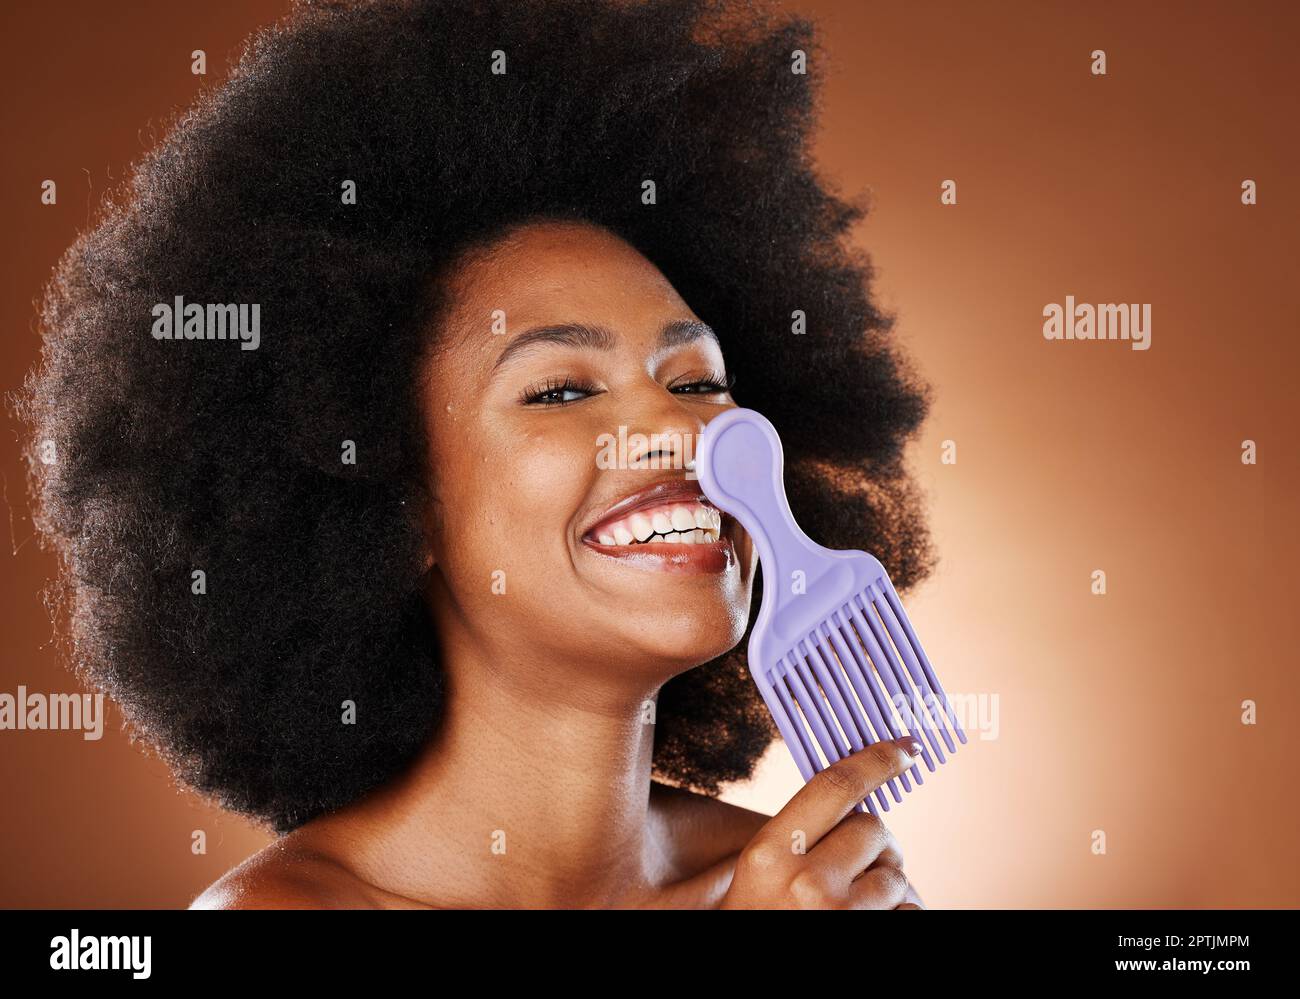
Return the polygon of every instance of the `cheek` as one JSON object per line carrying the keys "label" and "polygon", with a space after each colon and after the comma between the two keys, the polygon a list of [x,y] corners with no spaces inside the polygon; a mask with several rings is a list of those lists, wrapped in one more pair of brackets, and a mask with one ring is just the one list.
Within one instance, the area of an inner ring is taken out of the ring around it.
{"label": "cheek", "polygon": [[492,505],[509,519],[511,536],[527,540],[536,550],[552,557],[566,550],[575,527],[576,513],[583,505],[591,486],[595,468],[593,449],[575,434],[527,432],[499,442],[484,470],[489,472],[486,488],[493,492]]}
{"label": "cheek", "polygon": [[461,581],[488,579],[496,569],[522,585],[544,589],[561,582],[563,566],[568,565],[570,540],[575,530],[575,514],[585,500],[594,470],[594,450],[565,435],[523,432],[511,433],[501,428],[475,442],[473,446],[459,445],[466,458],[447,470],[441,544],[446,553],[446,567]]}

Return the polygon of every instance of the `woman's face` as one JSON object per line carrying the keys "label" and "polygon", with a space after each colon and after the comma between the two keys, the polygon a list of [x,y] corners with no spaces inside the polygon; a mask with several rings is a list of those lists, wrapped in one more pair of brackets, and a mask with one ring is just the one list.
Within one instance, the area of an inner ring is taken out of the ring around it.
{"label": "woman's face", "polygon": [[429,362],[424,386],[431,467],[430,554],[433,566],[429,596],[440,635],[463,636],[506,662],[525,648],[526,661],[553,663],[558,674],[624,667],[647,679],[662,679],[720,655],[740,641],[748,618],[754,552],[738,524],[710,506],[684,467],[709,419],[735,405],[725,388],[726,368],[719,344],[653,264],[609,231],[582,223],[533,224],[460,264],[451,276],[452,304],[438,332],[439,353]]}

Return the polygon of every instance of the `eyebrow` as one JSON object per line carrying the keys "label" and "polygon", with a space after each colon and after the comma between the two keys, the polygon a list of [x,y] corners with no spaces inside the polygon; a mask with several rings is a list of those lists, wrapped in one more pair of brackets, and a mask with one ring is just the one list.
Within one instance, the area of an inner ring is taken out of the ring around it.
{"label": "eyebrow", "polygon": [[[617,339],[606,327],[581,323],[562,323],[533,328],[515,337],[504,349],[493,366],[494,371],[515,355],[545,345],[555,345],[603,350],[613,349]],[[658,333],[657,349],[663,349],[691,342],[704,337],[710,338],[721,347],[716,333],[706,324],[697,320],[673,320],[665,324]]]}

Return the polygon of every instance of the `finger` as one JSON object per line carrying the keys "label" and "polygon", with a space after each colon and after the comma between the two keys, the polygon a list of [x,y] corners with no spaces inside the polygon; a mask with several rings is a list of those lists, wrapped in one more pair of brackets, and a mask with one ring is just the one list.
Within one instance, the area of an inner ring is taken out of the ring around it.
{"label": "finger", "polygon": [[915,888],[909,881],[908,891],[905,904],[923,909],[925,908],[924,902],[920,897]]}
{"label": "finger", "polygon": [[854,909],[893,909],[908,902],[908,893],[909,885],[906,877],[899,868],[881,865],[869,869],[852,885],[848,894],[848,906]]}
{"label": "finger", "polygon": [[846,886],[876,863],[884,863],[901,869],[903,865],[901,853],[892,835],[879,818],[868,813],[850,812],[838,825],[819,841],[809,853],[806,863],[816,864],[832,873],[837,881]]}
{"label": "finger", "polygon": [[886,844],[876,859],[869,864],[868,868],[880,865],[886,865],[895,867],[901,870],[904,868],[904,860],[901,848],[891,832],[885,827]]}
{"label": "finger", "polygon": [[870,793],[914,764],[914,757],[920,755],[921,747],[915,738],[907,736],[897,740],[880,741],[833,763],[813,776],[760,832],[787,842],[794,831],[802,831],[809,849],[832,829]]}

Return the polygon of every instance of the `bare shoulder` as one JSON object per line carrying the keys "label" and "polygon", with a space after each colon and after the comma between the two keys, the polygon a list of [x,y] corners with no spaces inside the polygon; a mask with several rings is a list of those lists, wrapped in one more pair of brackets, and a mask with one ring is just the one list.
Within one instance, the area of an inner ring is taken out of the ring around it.
{"label": "bare shoulder", "polygon": [[191,903],[189,909],[328,909],[377,907],[376,900],[363,883],[338,863],[314,851],[282,839],[258,852],[212,884]]}
{"label": "bare shoulder", "polygon": [[665,838],[671,843],[674,857],[683,868],[698,870],[739,853],[770,818],[770,816],[700,793],[652,781],[651,790],[652,810],[667,833]]}

